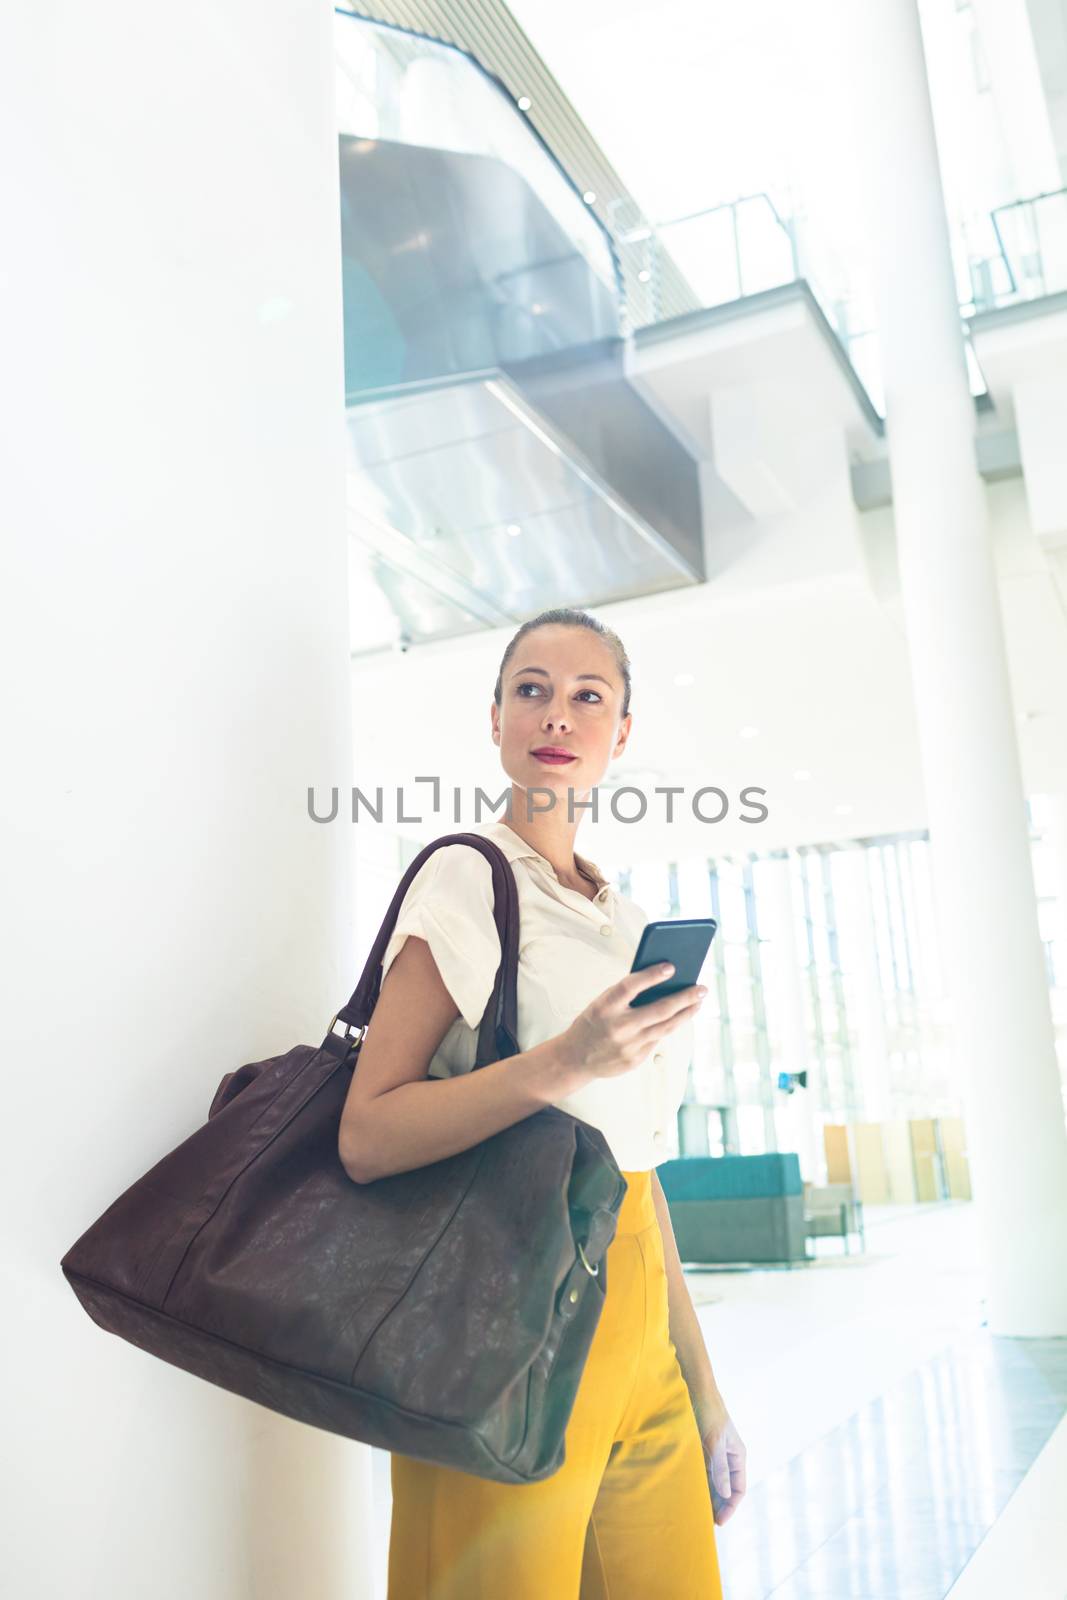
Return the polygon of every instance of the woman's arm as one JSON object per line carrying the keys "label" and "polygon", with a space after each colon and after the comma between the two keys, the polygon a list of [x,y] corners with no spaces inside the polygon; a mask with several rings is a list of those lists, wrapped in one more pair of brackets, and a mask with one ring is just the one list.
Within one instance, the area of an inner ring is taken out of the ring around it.
{"label": "woman's arm", "polygon": [[663,1241],[667,1274],[670,1334],[691,1399],[704,1453],[716,1524],[723,1524],[735,1514],[747,1490],[747,1450],[734,1425],[715,1380],[693,1303],[683,1273],[666,1199],[656,1172],[653,1168],[652,1188]]}
{"label": "woman's arm", "polygon": [[362,1042],[339,1124],[338,1147],[341,1163],[353,1181],[361,1183],[420,1167],[467,1149],[573,1091],[585,1081],[586,1073],[563,1057],[557,1037],[525,1051],[458,1076],[433,1081],[427,1076],[431,1059],[460,1011],[445,985],[427,940],[410,934],[385,977],[365,1038]]}
{"label": "woman's arm", "polygon": [[514,1055],[461,1074],[430,1081],[432,1059],[460,1011],[427,939],[409,932],[385,976],[357,1058],[338,1128],[340,1162],[353,1181],[363,1183],[421,1167],[467,1149],[569,1095],[596,1076],[610,1076],[633,1070],[662,1037],[695,1011],[692,987],[649,1004],[641,1017],[630,1006],[634,995],[666,976],[659,968],[627,974],[597,997],[559,1034]]}
{"label": "woman's arm", "polygon": [[718,1389],[696,1312],[684,1276],[666,1198],[657,1173],[652,1169],[652,1189],[663,1242],[668,1285],[670,1335],[685,1379],[695,1406]]}

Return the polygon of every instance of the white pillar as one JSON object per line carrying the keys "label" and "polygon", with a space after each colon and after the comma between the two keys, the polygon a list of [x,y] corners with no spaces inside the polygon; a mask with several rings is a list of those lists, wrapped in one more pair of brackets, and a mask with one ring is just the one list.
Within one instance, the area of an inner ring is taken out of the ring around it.
{"label": "white pillar", "polygon": [[[776,1090],[776,1104],[785,1113],[805,1180],[817,1183],[823,1178],[824,1163],[821,1135],[822,1085],[811,1068],[804,1001],[805,975],[798,950],[797,919],[791,880],[792,862],[787,856],[764,859],[758,865],[757,892],[761,934],[770,941],[770,953],[762,962],[769,1034],[771,1039],[773,1073],[808,1071],[808,1088],[798,1088],[788,1097]],[[787,1147],[779,1139],[779,1149]]]}
{"label": "white pillar", "polygon": [[1056,973],[1057,987],[1067,989],[1067,793],[1060,791],[1049,796],[1049,822],[1046,839],[1054,869],[1054,891],[1056,895],[1056,924],[1055,933],[1058,961]]}
{"label": "white pillar", "polygon": [[929,818],[940,937],[949,985],[988,1295],[988,1326],[995,1335],[1061,1336],[1067,1333],[1067,1143],[1044,965],[1039,940],[1018,748],[984,494],[974,460],[974,407],[967,380],[918,15],[913,0],[870,0],[862,7],[840,6],[838,23],[849,30],[849,83],[854,99],[847,133],[864,178],[854,198],[865,207],[884,373],[897,547]]}
{"label": "white pillar", "polygon": [[[1060,188],[1061,180],[1049,102],[1042,79],[1038,46],[1027,0],[972,0],[998,125],[1014,184],[1013,200]],[[1050,223],[1057,207],[1048,207]]]}
{"label": "white pillar", "polygon": [[369,1600],[369,1449],[281,1417],[153,1358],[93,1324],[62,1277],[59,1257],[120,1192],[202,1123],[222,1073],[320,1037],[353,983],[348,827],[314,825],[305,814],[307,785],[351,784],[338,188],[330,9],[293,0],[192,0],[165,10],[124,0],[95,5],[8,6],[0,23],[0,159],[4,164],[0,516],[7,548],[0,621],[5,706],[3,1023],[5,1274],[5,1576],[10,1594],[117,1600]]}

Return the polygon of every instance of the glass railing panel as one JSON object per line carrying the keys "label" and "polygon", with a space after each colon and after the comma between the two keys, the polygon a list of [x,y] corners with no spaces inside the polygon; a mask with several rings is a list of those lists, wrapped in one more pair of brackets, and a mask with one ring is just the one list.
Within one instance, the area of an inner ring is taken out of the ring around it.
{"label": "glass railing panel", "polygon": [[733,211],[731,207],[722,207],[669,223],[656,231],[653,251],[657,278],[662,274],[663,252],[673,259],[703,305],[712,306],[738,298],[743,293],[741,267],[737,251]]}
{"label": "glass railing panel", "polygon": [[336,97],[339,133],[496,158],[520,175],[566,233],[605,286],[617,295],[618,277],[610,237],[502,87],[459,49],[336,9],[335,14]]}
{"label": "glass railing panel", "polygon": [[1060,190],[1022,200],[994,209],[992,217],[1006,273],[1014,284],[1012,299],[1032,299],[1067,290],[1067,189]]}
{"label": "glass railing panel", "polygon": [[[810,288],[878,413],[885,416],[884,385],[873,295],[857,285],[857,274],[800,207],[792,215],[784,215],[767,194],[751,196],[620,236],[620,242],[641,250],[651,290],[648,313],[637,325],[660,319],[656,285],[666,257],[682,272],[703,306],[711,307],[803,278]],[[1003,227],[1005,246],[1001,251],[994,214],[985,230],[953,234],[954,268],[962,314],[1019,297],[1018,281],[1047,287],[1032,292],[1052,293],[1055,287],[1067,287],[1067,195],[1056,194],[1028,204]],[[988,392],[983,374],[968,341],[964,348],[972,395]]]}
{"label": "glass railing panel", "polygon": [[797,275],[794,242],[787,224],[774,207],[767,195],[761,194],[736,203],[735,213],[742,286],[744,294],[752,294],[793,280]]}
{"label": "glass railing panel", "polygon": [[795,242],[767,194],[757,194],[639,230],[623,241],[640,248],[653,285],[652,308],[646,316],[635,318],[636,325],[659,319],[659,298],[654,290],[669,260],[682,274],[703,306],[718,305],[795,279]]}

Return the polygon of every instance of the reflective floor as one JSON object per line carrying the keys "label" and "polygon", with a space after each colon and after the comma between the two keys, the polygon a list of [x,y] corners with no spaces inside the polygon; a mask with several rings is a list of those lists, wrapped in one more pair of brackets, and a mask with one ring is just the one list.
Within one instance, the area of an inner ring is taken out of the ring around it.
{"label": "reflective floor", "polygon": [[[755,1486],[719,1540],[726,1595],[732,1600],[771,1596],[776,1600],[943,1600],[980,1546],[1067,1410],[1067,1340],[1004,1341],[979,1332],[948,1347]],[[1054,1600],[1067,1596],[1067,1569],[1046,1592]],[[1023,1590],[1018,1600],[1044,1600]]]}
{"label": "reflective floor", "polygon": [[[820,1239],[815,1262],[790,1270],[693,1269],[687,1276],[720,1388],[748,1449],[749,1490],[737,1514],[717,1535],[727,1600],[1067,1600],[1067,1339],[992,1338],[986,1328],[972,1206],[962,1202],[915,1208],[867,1208],[865,1252],[846,1255],[839,1240]],[[378,1596],[384,1600],[389,1511],[388,1455],[374,1450]]]}

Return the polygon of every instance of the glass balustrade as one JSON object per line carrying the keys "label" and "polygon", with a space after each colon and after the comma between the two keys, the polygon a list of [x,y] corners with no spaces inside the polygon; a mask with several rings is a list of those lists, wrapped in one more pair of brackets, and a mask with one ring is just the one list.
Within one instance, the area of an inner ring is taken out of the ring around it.
{"label": "glass balustrade", "polygon": [[337,9],[335,13],[336,101],[340,134],[494,158],[522,177],[612,294],[619,294],[618,269],[609,235],[501,84],[460,49]]}
{"label": "glass balustrade", "polygon": [[806,280],[878,411],[884,410],[872,305],[852,283],[841,260],[800,208],[784,216],[769,194],[760,192],[655,225],[639,225],[618,236],[619,243],[636,253],[628,264],[638,261],[636,279],[641,289],[629,297],[629,325],[635,328],[664,320],[664,285],[669,275],[680,272],[701,307],[712,307],[801,279]]}
{"label": "glass balustrade", "polygon": [[[800,209],[783,215],[769,195],[761,192],[656,224],[640,222],[617,234],[631,288],[628,306],[629,326],[637,328],[665,320],[663,286],[669,274],[681,273],[700,307],[720,305],[801,278],[805,278],[877,410],[884,415],[884,394],[873,306]],[[997,206],[986,218],[956,223],[952,229],[953,260],[962,317],[1067,290],[1067,192],[1065,188]],[[988,389],[965,328],[965,351],[972,394],[981,395]]]}
{"label": "glass balustrade", "polygon": [[1021,300],[1028,300],[1067,290],[1067,187],[996,208],[990,215],[998,251],[990,260],[990,276],[993,287],[989,303],[995,306]]}
{"label": "glass balustrade", "polygon": [[[767,193],[752,194],[658,223],[645,222],[628,200],[629,227],[616,209],[607,228],[592,212],[505,89],[460,49],[340,10],[335,10],[338,114],[341,133],[497,158],[520,175],[544,204],[603,283],[618,297],[623,326],[633,330],[676,316],[681,300],[697,308],[717,306],[804,278],[878,412],[884,415],[884,392],[872,300],[792,195],[784,208]],[[998,206],[985,218],[952,224],[953,259],[962,317],[1067,290],[1067,188]],[[986,393],[986,385],[964,327],[965,349],[972,394]]]}

